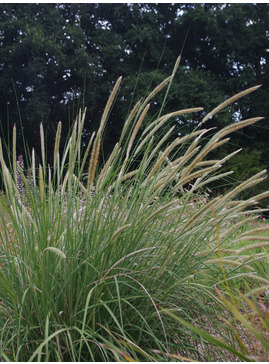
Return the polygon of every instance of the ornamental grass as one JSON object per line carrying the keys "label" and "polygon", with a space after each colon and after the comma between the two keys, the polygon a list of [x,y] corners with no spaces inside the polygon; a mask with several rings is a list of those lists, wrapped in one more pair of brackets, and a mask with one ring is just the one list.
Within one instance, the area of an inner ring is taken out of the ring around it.
{"label": "ornamental grass", "polygon": [[[255,264],[268,260],[268,241],[260,240],[259,229],[247,232],[242,228],[246,221],[252,222],[265,210],[257,208],[257,203],[269,195],[268,191],[242,201],[238,196],[266,178],[265,170],[218,196],[208,197],[206,187],[211,183],[232,173],[221,169],[224,163],[239,151],[235,151],[220,160],[210,160],[209,153],[227,142],[230,133],[257,122],[262,118],[258,117],[231,124],[209,137],[212,131],[206,128],[206,121],[225,107],[257,89],[253,87],[229,99],[204,117],[198,128],[188,135],[177,137],[174,126],[162,134],[163,126],[176,116],[201,111],[201,107],[181,110],[158,117],[145,125],[150,104],[155,95],[165,88],[169,89],[179,63],[179,58],[171,76],[154,89],[148,97],[139,101],[127,117],[119,140],[105,163],[100,158],[103,132],[121,83],[121,78],[116,82],[102,117],[99,129],[91,137],[86,146],[82,142],[86,110],[80,112],[66,141],[61,140],[62,124],[58,123],[52,165],[47,164],[43,126],[40,126],[41,154],[34,150],[27,157],[28,163],[18,164],[16,152],[16,130],[14,126],[12,155],[10,165],[4,160],[2,142],[0,146],[1,171],[6,197],[1,199],[0,292],[0,355],[3,361],[172,361],[228,359],[228,351],[205,340],[201,349],[202,334],[185,327],[182,321],[211,327],[214,335],[219,335],[232,345],[233,341],[230,328],[217,317],[223,308],[223,299],[215,293],[215,285],[231,289],[242,281],[249,281],[249,289],[267,289],[269,281],[259,275]],[[60,153],[60,143],[65,143],[64,152]],[[181,318],[181,324],[171,314]],[[262,231],[269,229],[262,224]]]}

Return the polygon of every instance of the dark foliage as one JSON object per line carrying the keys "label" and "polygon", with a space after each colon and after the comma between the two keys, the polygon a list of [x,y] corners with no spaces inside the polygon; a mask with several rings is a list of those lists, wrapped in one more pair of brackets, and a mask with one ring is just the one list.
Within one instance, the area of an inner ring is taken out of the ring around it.
{"label": "dark foliage", "polygon": [[[63,124],[63,133],[67,134],[79,108],[88,107],[84,138],[88,139],[91,132],[97,129],[106,101],[116,79],[122,74],[124,81],[117,102],[110,116],[104,143],[104,155],[108,154],[117,140],[126,115],[137,100],[138,95],[145,94],[170,73],[176,58],[183,48],[181,67],[173,84],[169,98],[164,108],[165,112],[186,107],[203,106],[206,113],[226,98],[258,83],[264,85],[259,91],[234,105],[209,122],[207,126],[223,127],[233,119],[264,116],[264,121],[235,135],[228,148],[241,147],[258,150],[259,159],[250,167],[269,166],[268,122],[269,112],[268,90],[269,86],[268,66],[269,48],[269,4],[163,4],[106,4],[100,3],[78,4],[6,4],[0,4],[0,103],[1,137],[10,145],[13,123],[18,124],[18,153],[23,154],[25,149],[22,131],[30,149],[34,147],[39,151],[39,123],[43,122],[48,146],[53,145],[56,126],[60,119]],[[180,134],[188,132],[202,117],[202,112],[192,119],[184,117],[175,121]],[[163,95],[159,95],[152,106],[150,117],[154,117],[161,107]]]}

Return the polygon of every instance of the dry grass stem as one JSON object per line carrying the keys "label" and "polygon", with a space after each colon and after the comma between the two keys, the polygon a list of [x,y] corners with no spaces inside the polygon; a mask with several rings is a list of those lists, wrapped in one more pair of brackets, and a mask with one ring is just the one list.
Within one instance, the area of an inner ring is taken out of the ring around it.
{"label": "dry grass stem", "polygon": [[204,117],[200,125],[205,122],[213,116],[215,115],[229,105],[243,97],[252,92],[256,91],[262,85],[257,85],[259,86],[255,86],[241,92],[235,95],[219,105],[208,114]]}
{"label": "dry grass stem", "polygon": [[41,147],[42,163],[42,164],[45,172],[45,145],[44,132],[43,125],[44,124],[40,123],[40,133]]}
{"label": "dry grass stem", "polygon": [[234,173],[233,171],[229,171],[229,172],[222,173],[211,177],[209,177],[205,180],[203,182],[201,178],[199,178],[195,181],[193,191],[200,189],[204,186],[208,185],[208,184],[213,182],[214,181],[219,180],[230,175]]}
{"label": "dry grass stem", "polygon": [[144,109],[145,105],[147,105],[152,98],[158,93],[171,81],[172,77],[173,76],[169,76],[156,87],[149,95],[142,104],[141,109]]}
{"label": "dry grass stem", "polygon": [[92,146],[93,141],[95,136],[95,132],[93,132],[91,136],[90,141],[89,141],[85,152],[83,158],[81,165],[80,170],[78,177],[80,179],[82,175],[84,168],[85,165],[87,161],[90,150]]}
{"label": "dry grass stem", "polygon": [[88,178],[87,189],[88,193],[89,193],[94,181],[95,174],[97,166],[99,156],[101,141],[100,135],[98,134],[97,134],[93,147],[90,160],[88,172]]}
{"label": "dry grass stem", "polygon": [[221,199],[221,196],[220,196],[213,199],[204,206],[196,213],[191,216],[186,223],[181,226],[180,229],[182,231],[188,230],[186,229],[197,219],[205,213],[212,209],[212,208],[218,204]]}
{"label": "dry grass stem", "polygon": [[134,129],[130,139],[127,148],[126,157],[125,161],[126,160],[129,158],[129,154],[132,147],[134,141],[144,119],[150,107],[150,104],[147,104],[137,122]]}
{"label": "dry grass stem", "polygon": [[252,216],[242,220],[237,221],[239,222],[234,222],[231,226],[223,230],[220,234],[220,238],[224,237],[228,237],[235,232],[241,227],[245,225],[249,224],[255,221],[257,218],[256,216]]}
{"label": "dry grass stem", "polygon": [[62,124],[60,121],[58,124],[56,135],[55,145],[54,152],[54,162],[53,166],[55,169],[56,165],[58,159],[58,156],[60,141],[61,134]]}
{"label": "dry grass stem", "polygon": [[18,184],[17,179],[17,172],[16,174],[17,169],[17,165],[16,148],[16,127],[14,123],[13,132],[13,140],[12,138],[13,144],[13,156],[12,154],[13,160],[13,168],[15,184],[17,185]]}
{"label": "dry grass stem", "polygon": [[153,176],[162,165],[166,158],[172,151],[176,146],[180,144],[180,140],[177,138],[168,146],[164,152],[162,152],[158,159],[152,168],[145,182],[145,184],[147,184]]}
{"label": "dry grass stem", "polygon": [[252,274],[248,274],[248,278],[251,278],[262,283],[264,283],[264,284],[269,286],[269,280],[268,280],[257,275]]}
{"label": "dry grass stem", "polygon": [[179,200],[174,200],[165,205],[161,207],[147,218],[145,222],[145,226],[146,225],[155,217],[161,213],[161,212],[166,211],[172,206],[176,204],[178,201]]}
{"label": "dry grass stem", "polygon": [[100,172],[99,175],[96,185],[96,190],[99,190],[100,187],[102,182],[105,180],[107,174],[108,176],[109,174],[116,162],[118,157],[121,150],[120,146],[119,148],[119,143],[116,143],[116,144],[113,150],[104,166]]}
{"label": "dry grass stem", "polygon": [[175,128],[175,126],[173,126],[164,136],[158,143],[154,149],[153,150],[148,158],[147,162],[149,163],[156,154],[158,150],[159,150],[161,146],[169,137],[173,132]]}
{"label": "dry grass stem", "polygon": [[34,188],[36,185],[36,172],[35,157],[35,152],[33,147],[32,152],[32,158],[31,169],[33,184]]}
{"label": "dry grass stem", "polygon": [[[246,251],[255,249],[260,248],[267,246],[269,246],[269,242],[268,241],[264,241],[266,242],[253,244],[246,246],[242,247],[242,248],[237,250],[236,252],[237,254],[241,254],[241,253]],[[239,239],[241,240],[241,236]],[[257,240],[256,238],[255,240]]]}
{"label": "dry grass stem", "polygon": [[[249,179],[245,181],[236,187],[231,191],[224,196],[223,197],[223,201],[227,201],[231,199],[236,195],[244,190],[253,186],[263,181],[265,177],[266,171],[267,170],[263,170],[255,175]],[[258,178],[262,176],[265,176],[262,178]],[[255,200],[254,197],[253,200]]]}
{"label": "dry grass stem", "polygon": [[255,202],[257,202],[268,197],[269,197],[269,191],[266,191],[257,195],[255,195]]}
{"label": "dry grass stem", "polygon": [[229,134],[233,133],[238,130],[247,126],[253,125],[263,119],[265,119],[262,117],[258,117],[254,118],[248,119],[234,123],[224,128],[217,133],[213,136],[209,143],[210,143],[216,140],[216,139],[220,139]]}
{"label": "dry grass stem", "polygon": [[119,145],[121,145],[128,129],[132,121],[135,117],[136,116],[137,118],[138,111],[140,107],[142,99],[140,99],[135,105],[131,111],[127,119],[124,124],[121,134],[120,140],[119,141]]}
{"label": "dry grass stem", "polygon": [[111,239],[111,243],[124,231],[131,227],[133,225],[131,224],[127,224],[123,226],[116,231],[113,235]]}
{"label": "dry grass stem", "polygon": [[242,262],[235,261],[222,258],[217,258],[219,259],[213,259],[207,260],[203,263],[206,264],[218,264],[222,263],[225,267],[225,265],[230,266],[237,267],[241,267],[249,271],[254,271],[254,268],[250,266],[245,264]]}
{"label": "dry grass stem", "polygon": [[42,203],[44,200],[44,184],[43,173],[41,165],[39,165],[39,182],[40,196]]}
{"label": "dry grass stem", "polygon": [[102,132],[109,114],[110,110],[112,106],[118,91],[122,80],[122,77],[119,77],[114,87],[113,88],[111,95],[110,95],[107,103],[102,116],[99,129],[97,134],[101,132]]}
{"label": "dry grass stem", "polygon": [[161,127],[165,122],[173,117],[179,116],[179,115],[197,112],[199,112],[203,110],[202,106],[197,108],[191,108],[179,110],[168,114],[166,114],[157,119],[148,125],[143,132],[142,135],[148,135],[149,130],[156,126],[157,127],[153,133]]}
{"label": "dry grass stem", "polygon": [[257,234],[265,232],[268,232],[269,230],[269,225],[263,225],[256,228],[252,229],[251,229],[242,234],[241,236],[245,236],[252,235],[257,233]]}
{"label": "dry grass stem", "polygon": [[241,241],[267,241],[269,239],[268,236],[254,235],[250,235],[246,236],[240,236],[238,239]]}
{"label": "dry grass stem", "polygon": [[175,63],[172,74],[172,77],[174,77],[176,73],[178,68],[181,61],[181,55],[179,55]]}
{"label": "dry grass stem", "polygon": [[109,98],[104,111],[96,137],[95,141],[94,142],[88,170],[88,175],[87,190],[89,194],[94,181],[97,165],[98,163],[102,137],[103,130],[108,116],[114,100],[121,83],[122,77],[120,77],[117,81]]}
{"label": "dry grass stem", "polygon": [[[186,184],[196,178],[201,177],[206,177],[209,173],[214,171],[222,167],[222,165],[218,163],[210,167],[204,168],[188,175],[185,177],[180,179],[176,185],[176,189],[177,188],[181,185],[182,186]],[[214,176],[214,178],[219,178],[219,176]]]}
{"label": "dry grass stem", "polygon": [[263,293],[268,290],[269,290],[269,284],[262,286],[251,290],[246,293],[245,296],[249,296],[262,294]]}
{"label": "dry grass stem", "polygon": [[204,148],[202,150],[190,164],[189,166],[185,168],[182,174],[182,178],[189,175],[194,168],[196,167],[199,162],[203,160],[208,153],[213,150],[220,146],[220,145],[225,143],[229,140],[225,140],[221,142],[217,142],[219,141],[217,140],[212,143],[211,143]]}

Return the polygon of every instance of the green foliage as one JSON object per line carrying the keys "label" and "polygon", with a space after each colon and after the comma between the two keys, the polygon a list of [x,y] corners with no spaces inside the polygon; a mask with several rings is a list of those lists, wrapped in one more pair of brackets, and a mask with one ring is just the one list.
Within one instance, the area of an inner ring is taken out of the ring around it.
{"label": "green foliage", "polygon": [[265,168],[265,166],[261,166],[260,160],[262,152],[255,149],[252,150],[246,149],[240,153],[233,157],[233,159],[231,162],[232,166],[231,168],[234,172],[233,177],[235,182],[236,181],[240,181],[245,180],[249,178],[254,174],[258,173],[259,172]]}
{"label": "green foliage", "polygon": [[251,297],[244,296],[239,292],[240,299],[228,289],[226,295],[218,290],[216,290],[223,304],[225,311],[225,315],[220,315],[220,319],[225,322],[227,326],[231,328],[231,332],[233,341],[233,345],[229,344],[218,339],[204,330],[185,321],[167,310],[164,312],[171,316],[182,325],[194,332],[199,334],[205,341],[211,343],[217,348],[230,352],[233,356],[233,358],[238,358],[247,362],[264,362],[268,361],[269,355],[268,335],[269,333],[268,306],[265,293],[265,300],[263,300],[259,297]]}
{"label": "green foliage", "polygon": [[[150,104],[165,87],[169,89],[176,73],[176,65],[172,75],[156,88],[128,114],[118,142],[107,160],[102,162],[102,137],[121,83],[121,78],[116,82],[103,113],[99,128],[85,146],[82,139],[87,112],[79,113],[61,154],[62,123],[58,123],[52,163],[47,163],[44,131],[42,123],[40,129],[41,158],[33,150],[24,169],[16,164],[16,129],[13,134],[13,153],[9,169],[3,156],[3,147],[0,143],[0,161],[6,196],[1,202],[0,288],[1,296],[0,334],[1,340],[0,353],[3,361],[172,361],[225,359],[225,353],[203,342],[203,351],[198,349],[201,343],[200,332],[191,332],[165,314],[163,310],[179,313],[182,320],[214,325],[214,334],[228,335],[227,328],[214,318],[221,307],[221,300],[215,297],[213,287],[217,283],[248,278],[250,272],[257,282],[253,249],[260,249],[259,260],[266,260],[265,244],[248,245],[243,249],[230,249],[229,243],[251,238],[251,232],[242,231],[243,219],[256,212],[252,207],[253,199],[259,200],[269,195],[269,191],[245,201],[237,199],[238,194],[265,180],[265,171],[258,173],[222,196],[210,199],[201,193],[208,183],[224,176],[220,169],[222,164],[235,154],[229,154],[220,160],[204,160],[209,153],[227,142],[226,136],[235,131],[258,122],[260,117],[230,124],[202,142],[208,130],[199,128],[186,136],[168,141],[174,130],[173,126],[164,136],[162,126],[172,117],[202,110],[192,108],[166,115],[158,115],[150,124],[146,119]],[[255,90],[251,88],[226,101],[226,105]],[[234,217],[242,217],[240,223],[233,224]],[[86,165],[89,171],[84,174]]]}
{"label": "green foliage", "polygon": [[[215,126],[219,128],[229,124],[232,114],[234,119],[263,115],[266,119],[256,127],[246,128],[244,134],[234,135],[234,143],[242,147],[261,151],[261,165],[268,165],[268,135],[267,120],[269,115],[268,90],[268,4],[92,4],[0,4],[1,39],[0,56],[0,112],[2,137],[7,145],[11,144],[12,127],[15,122],[18,127],[17,153],[24,153],[23,134],[29,142],[29,148],[39,149],[39,122],[43,123],[48,145],[48,158],[52,158],[49,151],[53,149],[53,139],[58,120],[62,121],[66,138],[79,109],[88,106],[83,137],[85,143],[90,133],[97,129],[106,101],[106,96],[112,89],[114,80],[121,74],[126,81],[119,94],[119,101],[111,114],[103,147],[105,157],[110,154],[123,126],[122,115],[127,115],[133,104],[161,79],[167,77],[178,54],[182,51],[182,69],[174,80],[170,98],[165,109],[167,113],[186,104],[203,106],[207,112],[224,99],[243,89],[259,84],[263,84],[262,90],[251,98],[235,104],[212,121],[208,120],[208,127]],[[202,113],[180,120],[181,133],[190,133]],[[162,104],[161,96],[149,112],[149,119],[154,118]],[[169,122],[178,126],[178,119]]]}

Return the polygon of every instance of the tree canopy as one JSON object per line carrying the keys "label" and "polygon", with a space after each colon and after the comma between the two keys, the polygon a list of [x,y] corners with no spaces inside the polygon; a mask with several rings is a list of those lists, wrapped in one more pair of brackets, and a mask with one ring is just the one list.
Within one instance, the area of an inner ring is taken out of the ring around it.
{"label": "tree canopy", "polygon": [[[84,138],[88,139],[91,132],[97,129],[108,95],[118,77],[123,76],[124,81],[114,108],[110,116],[105,138],[104,153],[109,153],[117,140],[128,111],[141,96],[146,96],[150,90],[170,74],[177,57],[182,50],[182,62],[170,91],[170,95],[164,107],[165,112],[188,107],[203,106],[206,113],[229,97],[251,86],[262,84],[261,88],[255,93],[222,112],[213,120],[207,121],[210,126],[221,127],[234,120],[256,116],[264,116],[264,120],[257,126],[248,128],[234,137],[229,147],[242,146],[247,152],[254,149],[256,164],[269,166],[269,146],[268,139],[269,101],[268,97],[269,81],[268,71],[269,51],[269,4],[232,3],[226,4],[120,3],[113,4],[97,3],[19,4],[1,3],[0,8],[0,105],[1,137],[10,145],[13,123],[17,124],[31,148],[39,148],[39,123],[43,123],[48,145],[53,144],[56,126],[60,120],[63,124],[63,132],[67,133],[79,109],[87,107]],[[182,135],[197,125],[203,115],[202,111],[194,115],[192,120],[190,116],[173,121]],[[159,95],[150,110],[149,117],[153,117],[161,107],[163,95]],[[18,153],[24,152],[23,137],[18,135]]]}

